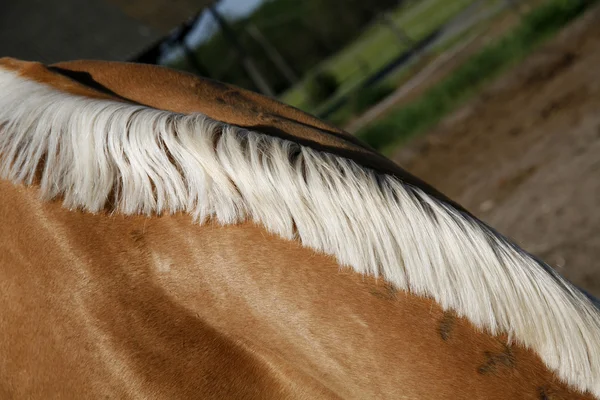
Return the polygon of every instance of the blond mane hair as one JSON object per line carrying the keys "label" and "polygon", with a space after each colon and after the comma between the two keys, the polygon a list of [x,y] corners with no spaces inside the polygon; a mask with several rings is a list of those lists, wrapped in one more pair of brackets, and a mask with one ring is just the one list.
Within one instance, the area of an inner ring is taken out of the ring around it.
{"label": "blond mane hair", "polygon": [[117,101],[95,99],[70,94],[0,69],[0,176],[17,184],[31,185],[39,179],[39,191],[46,200],[62,197],[65,207],[95,212],[108,208],[128,215],[188,212],[199,224],[211,218],[227,225],[249,220],[286,239],[300,241],[304,246],[334,256],[342,266],[352,267],[356,272],[381,277],[398,288],[435,299],[445,309],[451,309],[493,335],[505,331],[511,340],[534,350],[551,370],[570,385],[600,397],[600,312],[585,295],[546,266],[473,217],[395,177],[377,173],[351,160],[250,130],[215,121],[202,114],[185,115]]}

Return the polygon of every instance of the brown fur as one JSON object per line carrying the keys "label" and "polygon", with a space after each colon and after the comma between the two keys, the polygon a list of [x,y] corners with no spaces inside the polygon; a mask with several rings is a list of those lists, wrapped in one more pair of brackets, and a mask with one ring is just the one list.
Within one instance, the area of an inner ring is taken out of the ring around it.
{"label": "brown fur", "polygon": [[[225,227],[210,224],[199,226],[183,215],[149,218],[76,212],[63,209],[58,202],[40,203],[36,187],[24,188],[0,180],[0,398],[299,398],[518,399],[583,399],[592,397],[574,393],[556,379],[533,352],[516,345],[508,347],[505,336],[494,337],[478,331],[465,319],[444,312],[435,302],[391,289],[386,283],[341,269],[333,259],[271,235],[251,223]],[[203,112],[217,119],[250,127],[275,127],[285,134],[329,148],[348,149],[374,162],[380,158],[338,131],[318,121],[255,94],[149,66],[88,62],[60,64],[61,68],[85,72],[105,89],[89,89],[46,67],[4,59],[0,66],[19,71],[22,75],[67,91],[90,96],[119,98],[180,112]],[[399,169],[386,163],[382,169]]]}

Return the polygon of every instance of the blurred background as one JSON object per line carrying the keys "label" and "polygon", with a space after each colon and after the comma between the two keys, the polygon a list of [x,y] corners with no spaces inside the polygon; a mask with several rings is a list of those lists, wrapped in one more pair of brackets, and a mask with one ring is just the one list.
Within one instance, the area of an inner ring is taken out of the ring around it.
{"label": "blurred background", "polygon": [[550,263],[575,283],[600,297],[600,68],[600,0],[110,0],[2,0],[0,16],[0,55],[49,63],[74,59],[98,59],[139,62],[163,65],[248,88],[312,113],[354,134],[451,197],[533,253]]}

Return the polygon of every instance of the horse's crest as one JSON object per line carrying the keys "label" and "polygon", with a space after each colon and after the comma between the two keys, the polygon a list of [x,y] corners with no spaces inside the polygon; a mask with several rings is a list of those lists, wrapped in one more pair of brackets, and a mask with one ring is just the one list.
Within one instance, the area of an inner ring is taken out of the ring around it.
{"label": "horse's crest", "polygon": [[96,212],[114,204],[114,210],[127,214],[188,212],[200,223],[211,217],[227,225],[250,219],[286,239],[298,239],[303,245],[336,257],[340,263],[362,273],[383,277],[396,287],[436,299],[443,308],[453,310],[491,333],[507,332],[511,340],[531,348],[567,383],[600,396],[600,313],[582,293],[541,263],[477,220],[430,195],[391,176],[378,174],[348,159],[326,153],[288,141],[215,121],[201,114],[184,115],[116,101],[94,99],[68,94],[4,70],[0,70],[0,177],[28,185],[39,179],[41,194],[47,199],[62,197],[66,207]]}

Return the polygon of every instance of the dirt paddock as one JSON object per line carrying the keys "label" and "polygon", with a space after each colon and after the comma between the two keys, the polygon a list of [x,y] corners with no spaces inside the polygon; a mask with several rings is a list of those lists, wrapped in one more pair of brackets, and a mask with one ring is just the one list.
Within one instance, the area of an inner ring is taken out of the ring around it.
{"label": "dirt paddock", "polygon": [[460,109],[431,132],[403,147],[394,159],[405,168],[433,185],[528,250],[548,262],[574,283],[600,297],[600,23],[600,7],[594,8],[533,54],[523,63],[494,82],[476,99]]}

